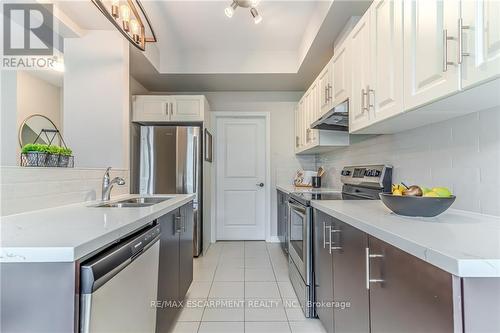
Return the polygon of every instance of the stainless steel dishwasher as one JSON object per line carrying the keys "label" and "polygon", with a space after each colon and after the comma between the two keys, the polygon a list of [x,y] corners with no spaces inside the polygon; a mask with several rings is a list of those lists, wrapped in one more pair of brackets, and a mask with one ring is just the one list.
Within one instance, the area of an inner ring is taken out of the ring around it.
{"label": "stainless steel dishwasher", "polygon": [[80,270],[80,332],[87,333],[108,333],[119,332],[150,333],[155,332],[156,318],[156,309],[153,305],[157,298],[160,226],[156,223],[121,241],[112,247],[82,263]]}

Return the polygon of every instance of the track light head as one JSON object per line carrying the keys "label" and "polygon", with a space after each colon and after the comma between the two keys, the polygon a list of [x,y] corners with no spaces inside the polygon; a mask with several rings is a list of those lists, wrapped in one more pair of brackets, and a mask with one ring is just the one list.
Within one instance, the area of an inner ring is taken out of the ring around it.
{"label": "track light head", "polygon": [[260,15],[255,7],[252,7],[250,10],[252,16],[255,24],[258,24],[262,22],[262,16]]}
{"label": "track light head", "polygon": [[230,18],[234,15],[234,12],[237,7],[238,7],[238,3],[237,2],[233,0],[233,1],[230,6],[228,6],[225,10],[225,15]]}

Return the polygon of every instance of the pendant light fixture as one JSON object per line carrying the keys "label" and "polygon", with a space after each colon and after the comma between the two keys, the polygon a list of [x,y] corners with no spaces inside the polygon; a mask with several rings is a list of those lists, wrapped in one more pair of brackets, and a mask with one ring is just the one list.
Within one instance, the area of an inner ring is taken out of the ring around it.
{"label": "pendant light fixture", "polygon": [[[91,0],[107,19],[135,46],[145,52],[146,43],[152,43],[157,41],[154,31],[143,7],[139,0],[114,0],[110,1],[96,0]],[[146,37],[146,29],[143,22],[146,22],[151,37]]]}
{"label": "pendant light fixture", "polygon": [[235,10],[239,7],[246,8],[250,8],[250,14],[252,15],[255,24],[258,24],[262,22],[262,17],[259,13],[256,7],[259,4],[260,0],[232,0],[232,2],[225,10],[225,15],[230,18],[234,15]]}

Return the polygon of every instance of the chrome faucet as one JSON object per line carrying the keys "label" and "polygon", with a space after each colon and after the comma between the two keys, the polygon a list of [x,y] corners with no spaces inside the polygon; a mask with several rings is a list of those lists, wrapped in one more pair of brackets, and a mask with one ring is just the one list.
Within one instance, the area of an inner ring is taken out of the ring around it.
{"label": "chrome faucet", "polygon": [[120,185],[125,185],[125,181],[124,179],[120,177],[116,177],[111,180],[110,179],[110,173],[111,167],[108,167],[105,172],[102,183],[102,200],[105,201],[109,201],[110,199],[110,194],[111,190],[115,184]]}

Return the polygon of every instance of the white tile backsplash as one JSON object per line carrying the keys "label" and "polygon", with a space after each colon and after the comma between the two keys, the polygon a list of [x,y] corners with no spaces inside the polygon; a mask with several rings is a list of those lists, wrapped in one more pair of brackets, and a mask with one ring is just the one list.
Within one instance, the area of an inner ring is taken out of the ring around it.
{"label": "white tile backsplash", "polygon": [[354,137],[350,146],[315,156],[317,166],[324,165],[327,170],[323,185],[340,189],[340,171],[343,166],[357,164],[377,164],[386,163],[394,166],[393,181],[426,186],[447,186],[458,196],[453,208],[500,216],[500,197],[498,189],[500,184],[500,106],[457,118],[400,133],[388,135]]}
{"label": "white tile backsplash", "polygon": [[[6,167],[0,167],[0,215],[3,216],[35,210],[100,199],[101,193],[102,178],[104,174],[105,168],[100,169],[46,168]],[[122,169],[112,169],[111,177],[120,176],[126,180],[126,186],[115,186],[112,191],[113,196],[129,193],[129,171]]]}

